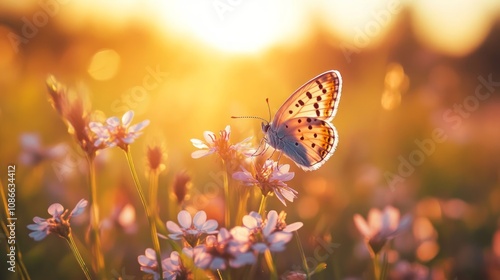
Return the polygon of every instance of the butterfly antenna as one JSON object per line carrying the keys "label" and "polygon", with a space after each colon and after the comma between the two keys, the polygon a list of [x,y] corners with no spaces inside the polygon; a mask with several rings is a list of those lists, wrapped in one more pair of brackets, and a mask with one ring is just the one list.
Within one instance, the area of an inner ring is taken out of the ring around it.
{"label": "butterfly antenna", "polygon": [[266,98],[266,102],[268,107],[269,119],[268,123],[272,122],[271,121],[271,111],[270,107],[269,98]]}
{"label": "butterfly antenna", "polygon": [[236,119],[242,118],[245,119],[258,119],[263,121],[267,123],[270,123],[267,120],[260,117],[252,116],[231,116],[231,118]]}

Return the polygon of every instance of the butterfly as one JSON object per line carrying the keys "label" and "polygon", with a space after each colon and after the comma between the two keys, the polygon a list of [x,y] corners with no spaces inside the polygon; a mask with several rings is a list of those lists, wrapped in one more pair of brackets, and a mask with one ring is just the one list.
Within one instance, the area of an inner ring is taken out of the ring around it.
{"label": "butterfly", "polygon": [[262,129],[265,134],[265,140],[269,145],[285,154],[289,158],[295,162],[300,168],[306,171],[318,170],[330,157],[334,152],[338,143],[338,134],[336,129],[330,122],[334,117],[337,111],[341,95],[342,83],[342,79],[340,73],[335,70],[330,70],[319,75],[313,78],[297,89],[284,103],[277,111],[272,122],[262,123]]}

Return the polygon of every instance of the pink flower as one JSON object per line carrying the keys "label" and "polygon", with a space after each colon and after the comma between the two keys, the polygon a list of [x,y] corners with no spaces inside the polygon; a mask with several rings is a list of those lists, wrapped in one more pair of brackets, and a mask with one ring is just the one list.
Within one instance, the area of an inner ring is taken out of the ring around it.
{"label": "pink flower", "polygon": [[52,215],[52,218],[44,219],[37,216],[32,219],[36,224],[31,224],[26,227],[33,231],[28,235],[36,241],[39,241],[45,238],[49,233],[55,233],[64,238],[69,238],[67,237],[71,234],[71,230],[69,221],[71,217],[80,215],[84,210],[88,203],[88,202],[82,198],[71,212],[68,217],[64,217],[68,214],[68,209],[65,210],[61,204],[57,203],[50,205],[48,209],[48,213]]}
{"label": "pink flower", "polygon": [[390,273],[390,279],[408,279],[421,280],[430,279],[430,269],[422,264],[416,263],[410,263],[407,261],[403,260],[397,262],[393,267]]}
{"label": "pink flower", "polygon": [[[163,278],[166,278],[168,280],[174,280],[191,279],[191,271],[186,268],[183,263],[179,253],[175,251],[170,254],[170,257],[161,262],[164,268],[163,273]],[[184,250],[183,248],[183,252],[189,256],[189,250]]]}
{"label": "pink flower", "polygon": [[214,133],[210,131],[206,131],[203,133],[205,141],[204,143],[202,140],[196,139],[191,139],[192,145],[201,150],[195,151],[191,154],[192,158],[196,159],[210,155],[216,153],[223,159],[226,160],[230,159],[235,156],[236,153],[240,152],[244,154],[250,154],[255,151],[248,146],[250,145],[249,141],[251,137],[245,139],[239,143],[232,145],[229,141],[231,130],[229,125],[227,125],[224,130],[219,132],[219,137]]}
{"label": "pink flower", "polygon": [[[154,275],[153,276],[154,280],[159,280],[160,276],[158,272],[158,264],[156,258],[156,254],[154,250],[148,247],[145,251],[145,255],[142,255],[138,256],[138,263],[141,265],[140,270],[148,274]],[[164,268],[162,263],[162,269]]]}
{"label": "pink flower", "polygon": [[[191,273],[183,264],[179,252],[173,251],[170,255],[170,257],[162,260],[162,267],[163,275],[162,279],[174,280],[179,279],[188,279]],[[155,280],[159,280],[160,276],[158,272],[158,264],[156,258],[156,254],[154,250],[150,248],[145,249],[145,255],[140,255],[138,258],[138,262],[141,266],[141,271],[152,275]]]}
{"label": "pink flower", "polygon": [[249,251],[248,234],[245,238],[245,229],[241,227],[238,227],[230,232],[225,228],[221,228],[217,236],[211,235],[206,238],[205,244],[195,247],[193,251],[195,265],[201,268],[205,269],[218,270],[216,269],[225,270],[229,266],[234,268],[238,268],[248,264],[252,264],[255,263],[256,259],[253,253]]}
{"label": "pink flower", "polygon": [[354,215],[354,219],[355,225],[368,242],[374,254],[376,254],[380,251],[387,241],[395,237],[398,232],[408,227],[412,218],[409,215],[405,216],[400,222],[400,214],[399,210],[391,206],[386,206],[382,212],[378,209],[374,208],[370,209],[367,222],[361,215],[357,214]]}
{"label": "pink flower", "polygon": [[194,247],[200,242],[202,237],[207,234],[213,234],[217,233],[218,222],[212,219],[207,220],[207,216],[204,211],[200,211],[196,213],[193,219],[191,218],[191,214],[185,210],[183,210],[178,213],[178,221],[180,226],[175,223],[171,221],[167,221],[166,226],[170,233],[169,235],[170,239],[179,240],[183,237],[187,243]]}
{"label": "pink flower", "polygon": [[118,117],[111,117],[106,120],[106,124],[95,122],[90,122],[89,127],[97,136],[97,138],[94,143],[95,147],[100,147],[101,145],[105,144],[109,147],[117,146],[125,150],[128,150],[128,145],[133,143],[142,133],[142,130],[151,123],[149,120],[145,120],[137,124],[130,126],[135,113],[131,110],[125,113],[120,120]]}
{"label": "pink flower", "polygon": [[286,206],[286,200],[292,202],[297,196],[298,192],[288,186],[285,182],[294,178],[294,172],[289,172],[290,166],[286,164],[278,166],[277,162],[270,160],[266,160],[262,167],[256,167],[256,171],[254,175],[243,167],[241,171],[233,173],[232,177],[236,180],[242,181],[244,185],[251,186],[257,185],[261,190],[263,195],[267,196],[270,192],[274,192],[277,198]]}
{"label": "pink flower", "polygon": [[65,144],[59,144],[55,146],[49,147],[44,147],[42,146],[39,134],[33,133],[25,133],[21,135],[20,140],[22,151],[21,155],[19,157],[20,162],[28,166],[35,166],[45,160],[49,160],[59,158],[64,156],[67,148]]}
{"label": "pink flower", "polygon": [[263,222],[261,215],[255,212],[251,212],[250,214],[243,217],[243,225],[250,230],[253,242],[252,248],[258,253],[262,253],[269,249],[272,252],[280,252],[284,250],[286,245],[291,239],[293,236],[291,233],[299,229],[303,226],[303,222],[298,222],[288,225],[285,224],[286,213],[282,211],[279,216],[276,211],[272,210],[267,214],[267,219]]}

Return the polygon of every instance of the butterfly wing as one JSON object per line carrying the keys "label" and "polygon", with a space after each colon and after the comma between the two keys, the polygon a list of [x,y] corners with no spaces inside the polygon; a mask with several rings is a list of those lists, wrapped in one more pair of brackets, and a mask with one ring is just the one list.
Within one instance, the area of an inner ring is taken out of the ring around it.
{"label": "butterfly wing", "polygon": [[283,153],[291,159],[301,168],[306,171],[310,171],[315,170],[322,166],[330,157],[333,154],[338,143],[338,135],[335,127],[328,122],[317,118],[303,117],[299,117],[287,120],[275,131],[275,135],[279,138],[277,148],[283,151]]}
{"label": "butterfly wing", "polygon": [[274,119],[266,133],[270,145],[277,149],[281,150],[284,154],[290,158],[301,168],[306,171],[316,170],[326,162],[333,153],[338,143],[338,135],[336,129],[330,122],[336,114],[341,94],[342,81],[340,73],[335,70],[331,70],[317,76],[306,83],[296,90],[285,102],[277,112]]}
{"label": "butterfly wing", "polygon": [[331,70],[317,76],[304,84],[293,93],[278,110],[274,118],[273,123],[276,128],[286,120],[299,117],[314,117],[326,121],[331,121],[336,114],[341,95],[342,79],[340,73],[335,70]]}

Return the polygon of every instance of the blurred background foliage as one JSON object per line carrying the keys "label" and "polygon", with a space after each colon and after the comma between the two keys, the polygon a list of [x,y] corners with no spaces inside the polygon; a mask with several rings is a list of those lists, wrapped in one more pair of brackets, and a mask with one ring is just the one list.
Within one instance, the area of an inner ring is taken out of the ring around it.
{"label": "blurred background foliage", "polygon": [[[129,109],[136,111],[135,122],[145,119],[152,120],[145,134],[132,147],[137,166],[144,175],[146,147],[152,143],[163,143],[167,155],[166,170],[160,177],[160,216],[163,221],[174,218],[168,211],[166,190],[179,172],[186,172],[192,179],[192,188],[183,208],[206,210],[209,217],[222,221],[223,191],[212,186],[220,181],[219,167],[214,158],[192,160],[190,138],[201,138],[204,130],[220,131],[229,123],[232,128],[232,142],[237,142],[253,134],[256,145],[262,137],[259,121],[230,119],[234,115],[268,116],[265,99],[269,98],[273,114],[294,90],[312,77],[329,69],[339,69],[343,78],[343,92],[338,113],[333,122],[339,131],[340,141],[335,155],[318,171],[304,173],[291,163],[297,177],[288,184],[299,191],[299,199],[285,208],[274,198],[267,209],[287,210],[289,222],[302,220],[305,225],[300,231],[309,261],[326,262],[328,266],[318,279],[371,279],[369,255],[352,221],[353,213],[365,216],[370,208],[391,204],[414,217],[413,225],[392,242],[389,260],[393,265],[402,260],[425,265],[434,279],[498,279],[500,275],[500,141],[500,2],[492,0],[468,1],[407,1],[403,0],[307,1],[111,1],[45,0],[41,1],[1,1],[0,6],[0,145],[1,180],[6,184],[7,164],[17,164],[17,238],[33,279],[77,279],[82,277],[70,252],[59,238],[51,236],[41,242],[30,240],[26,226],[35,215],[44,217],[48,206],[56,201],[71,209],[80,198],[88,198],[86,163],[64,124],[48,102],[45,80],[50,72],[63,83],[84,92],[99,117],[120,116]],[[103,241],[108,270],[115,276],[142,278],[136,258],[149,244],[145,215],[138,200],[122,153],[114,148],[98,155],[99,200],[103,222]],[[278,270],[283,272],[301,264],[294,242],[278,259]],[[72,221],[76,237],[84,243],[88,214]],[[16,279],[3,268],[1,279]],[[332,250],[326,250],[325,243],[341,245]],[[437,130],[441,134],[439,142],[433,137]],[[0,261],[5,264],[5,254],[1,254]],[[401,180],[391,181],[398,173]]]}

